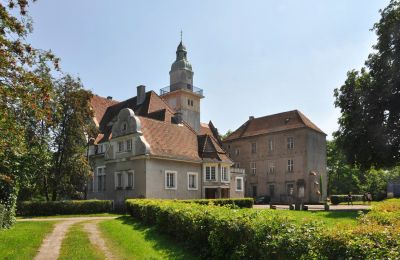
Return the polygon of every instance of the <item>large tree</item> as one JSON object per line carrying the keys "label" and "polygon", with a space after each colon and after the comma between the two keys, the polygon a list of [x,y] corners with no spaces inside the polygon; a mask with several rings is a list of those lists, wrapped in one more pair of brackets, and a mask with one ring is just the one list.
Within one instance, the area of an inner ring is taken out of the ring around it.
{"label": "large tree", "polygon": [[347,161],[365,171],[371,167],[391,167],[397,165],[400,160],[400,1],[392,0],[386,8],[380,11],[381,15],[380,21],[375,24],[373,28],[377,35],[377,43],[373,46],[374,52],[370,55],[361,71],[350,71],[344,85],[335,90],[335,106],[341,108],[341,116],[339,120],[339,130],[333,134],[337,139],[338,146],[344,151]]}

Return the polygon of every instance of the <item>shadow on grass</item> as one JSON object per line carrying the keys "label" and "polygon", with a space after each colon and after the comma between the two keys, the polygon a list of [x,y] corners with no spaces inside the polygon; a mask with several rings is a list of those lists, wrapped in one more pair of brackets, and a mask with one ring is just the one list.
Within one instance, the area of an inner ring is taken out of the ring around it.
{"label": "shadow on grass", "polygon": [[155,249],[162,251],[166,254],[168,259],[199,259],[190,253],[192,250],[186,245],[173,239],[173,237],[159,233],[154,226],[150,226],[143,224],[136,220],[132,217],[128,215],[129,216],[122,216],[117,218],[116,220],[120,220],[123,224],[131,226],[135,230],[140,232],[144,234],[145,239],[153,244]]}
{"label": "shadow on grass", "polygon": [[324,217],[334,219],[344,219],[344,218],[356,220],[359,215],[360,215],[359,211],[349,210],[345,210],[341,211],[338,210],[334,211],[329,211],[324,214]]}

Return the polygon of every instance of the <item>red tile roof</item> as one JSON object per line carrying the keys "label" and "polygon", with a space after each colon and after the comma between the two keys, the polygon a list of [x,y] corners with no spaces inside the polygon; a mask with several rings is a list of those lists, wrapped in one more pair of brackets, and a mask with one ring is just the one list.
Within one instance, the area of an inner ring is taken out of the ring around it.
{"label": "red tile roof", "polygon": [[94,94],[90,101],[91,102],[91,106],[94,113],[94,120],[96,125],[98,126],[106,111],[108,107],[109,107],[118,103],[120,103],[118,101],[110,99],[105,98]]}
{"label": "red tile roof", "polygon": [[224,141],[228,141],[240,138],[254,136],[264,134],[272,133],[281,131],[297,129],[302,128],[309,128],[322,134],[326,134],[313,123],[303,114],[299,110],[295,110],[272,115],[251,119],[247,121],[241,126],[226,138]]}

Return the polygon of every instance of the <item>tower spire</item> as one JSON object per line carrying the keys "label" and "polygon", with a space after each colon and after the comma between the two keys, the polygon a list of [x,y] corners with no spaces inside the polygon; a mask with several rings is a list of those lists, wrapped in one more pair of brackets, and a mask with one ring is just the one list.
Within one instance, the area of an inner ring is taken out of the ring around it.
{"label": "tower spire", "polygon": [[182,39],[183,37],[182,38],[183,33],[181,29],[180,34],[180,39],[182,43]]}

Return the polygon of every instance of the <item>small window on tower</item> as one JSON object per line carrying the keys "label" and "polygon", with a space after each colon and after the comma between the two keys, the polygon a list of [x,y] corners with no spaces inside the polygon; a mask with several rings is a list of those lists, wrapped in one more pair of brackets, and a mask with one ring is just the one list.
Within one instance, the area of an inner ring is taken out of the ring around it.
{"label": "small window on tower", "polygon": [[190,106],[190,99],[186,100],[188,101],[188,106]]}
{"label": "small window on tower", "polygon": [[193,106],[193,100],[191,100],[191,106]]}

